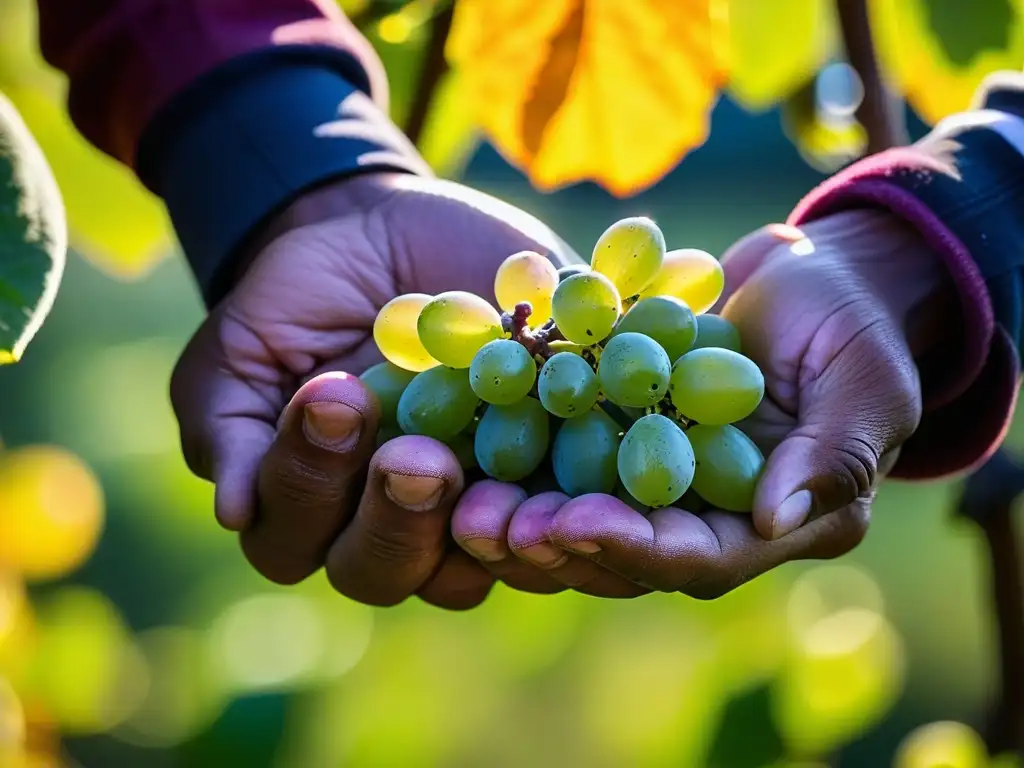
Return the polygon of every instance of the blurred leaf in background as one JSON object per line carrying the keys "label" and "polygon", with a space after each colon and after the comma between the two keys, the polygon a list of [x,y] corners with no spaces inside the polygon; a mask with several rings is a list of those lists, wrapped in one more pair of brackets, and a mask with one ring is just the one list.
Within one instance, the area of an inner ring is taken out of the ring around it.
{"label": "blurred leaf in background", "polygon": [[813,78],[835,50],[837,33],[835,22],[834,2],[830,0],[728,0],[731,55],[727,91],[745,110],[760,111],[773,107]]}
{"label": "blurred leaf in background", "polygon": [[659,181],[690,150],[703,143],[708,133],[710,112],[725,77],[728,47],[726,7],[721,0],[682,0],[670,3],[653,0],[635,0],[629,3],[589,3],[582,0],[554,0],[542,4],[528,0],[458,0],[448,50],[449,61],[462,76],[477,119],[498,150],[527,173],[535,187],[546,192],[578,181],[593,180],[617,196],[631,195]]}
{"label": "blurred leaf in background", "polygon": [[51,309],[63,274],[67,244],[67,232],[61,195],[46,159],[14,105],[0,92],[0,364],[18,361]]}
{"label": "blurred leaf in background", "polygon": [[162,203],[144,188],[131,171],[93,147],[74,129],[66,108],[66,78],[45,64],[38,51],[34,0],[5,0],[0,7],[0,87],[17,107],[48,159],[64,199],[71,245],[75,250],[112,275],[131,279],[144,273],[172,249],[171,230]]}
{"label": "blurred leaf in background", "polygon": [[932,124],[946,116],[969,108],[978,86],[986,75],[997,70],[1020,70],[1024,64],[1024,4],[1019,0],[928,0],[870,0],[871,21],[880,60],[897,87],[922,118]]}

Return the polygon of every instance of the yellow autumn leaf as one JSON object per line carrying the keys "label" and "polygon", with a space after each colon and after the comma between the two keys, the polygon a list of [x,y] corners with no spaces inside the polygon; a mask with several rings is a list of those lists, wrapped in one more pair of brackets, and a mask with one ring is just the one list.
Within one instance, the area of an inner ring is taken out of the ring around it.
{"label": "yellow autumn leaf", "polygon": [[702,144],[708,135],[710,111],[725,77],[728,52],[727,2],[720,0],[458,0],[446,55],[462,76],[478,123],[499,151],[528,174],[535,186],[546,191],[582,180],[596,181],[617,196],[629,196],[659,181],[690,150]]}
{"label": "yellow autumn leaf", "polygon": [[1024,1],[1006,0],[973,3],[970,12],[956,4],[927,2],[923,0],[870,0],[870,18],[880,61],[891,79],[922,119],[932,124],[951,114],[970,108],[976,91],[986,75],[999,70],[1020,70],[1024,65]]}

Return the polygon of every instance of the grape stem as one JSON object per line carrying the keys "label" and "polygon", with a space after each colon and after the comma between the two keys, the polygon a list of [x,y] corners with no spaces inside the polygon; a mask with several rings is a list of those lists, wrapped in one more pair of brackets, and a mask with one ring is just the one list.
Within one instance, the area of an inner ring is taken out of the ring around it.
{"label": "grape stem", "polygon": [[512,312],[504,312],[501,317],[503,330],[510,335],[511,339],[523,345],[534,359],[538,357],[545,361],[556,353],[550,348],[550,342],[566,340],[553,321],[549,320],[543,325],[535,330],[531,329],[528,324],[533,309],[529,302],[522,302],[517,304]]}

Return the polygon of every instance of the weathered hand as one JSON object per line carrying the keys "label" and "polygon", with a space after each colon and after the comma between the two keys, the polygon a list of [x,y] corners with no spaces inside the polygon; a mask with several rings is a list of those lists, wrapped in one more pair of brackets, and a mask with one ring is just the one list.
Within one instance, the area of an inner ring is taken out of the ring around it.
{"label": "weathered hand", "polygon": [[490,575],[449,541],[450,513],[465,484],[459,464],[450,450],[433,439],[403,436],[374,451],[378,417],[375,400],[354,376],[381,359],[372,339],[372,325],[379,307],[398,294],[463,289],[491,298],[496,267],[507,255],[526,248],[543,252],[563,264],[570,250],[536,219],[510,206],[456,184],[401,175],[368,175],[339,183],[304,196],[276,219],[253,248],[254,256],[233,291],[208,317],[184,352],[171,384],[186,459],[195,473],[216,483],[216,515],[224,527],[239,532],[246,557],[266,577],[281,584],[298,582],[325,566],[335,588],[356,600],[383,605],[396,603],[414,593],[445,607],[467,607],[484,599],[493,581]]}
{"label": "weathered hand", "polygon": [[491,482],[471,488],[456,505],[452,531],[465,548],[514,585],[523,561],[545,569],[561,583],[593,594],[631,596],[647,590],[680,591],[701,598],[715,597],[789,560],[836,557],[855,547],[866,533],[876,483],[894,465],[900,444],[914,432],[921,415],[920,384],[907,336],[912,317],[942,287],[943,267],[915,233],[884,213],[859,212],[834,216],[807,226],[803,233],[780,227],[768,228],[743,239],[724,258],[729,296],[723,298],[723,312],[740,330],[745,353],[757,362],[766,376],[766,397],[756,413],[741,425],[770,457],[757,490],[752,515],[700,509],[666,508],[645,517],[614,497],[594,493],[571,500],[559,493],[545,493],[526,500],[506,485]]}

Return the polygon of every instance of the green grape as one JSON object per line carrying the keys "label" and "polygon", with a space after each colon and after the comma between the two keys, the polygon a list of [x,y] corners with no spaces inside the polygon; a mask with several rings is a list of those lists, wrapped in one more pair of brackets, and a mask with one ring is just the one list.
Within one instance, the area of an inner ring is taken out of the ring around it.
{"label": "green grape", "polygon": [[698,334],[697,319],[684,301],[670,296],[655,296],[638,301],[619,321],[613,333],[613,337],[621,333],[634,332],[643,334],[651,338],[663,347],[672,362],[690,350]]}
{"label": "green grape", "polygon": [[558,285],[553,296],[552,315],[557,326],[566,339],[577,344],[588,346],[601,341],[612,331],[621,311],[621,299],[615,287],[608,278],[598,272],[586,272],[569,277]]}
{"label": "green grape", "polygon": [[389,361],[385,361],[370,367],[360,375],[360,379],[376,396],[380,405],[380,424],[397,424],[397,406],[402,393],[417,373],[399,367]]}
{"label": "green grape", "polygon": [[583,352],[587,347],[564,340],[559,339],[548,342],[548,345],[553,352],[554,353],[563,352],[569,352],[582,357]]}
{"label": "green grape", "polygon": [[754,491],[764,465],[765,460],[759,449],[747,435],[733,425],[716,425],[700,424],[689,428],[686,433],[692,447],[696,463],[692,487],[704,500],[720,509],[735,512],[749,512],[752,508]]}
{"label": "green grape", "polygon": [[477,465],[474,449],[474,435],[465,430],[449,440],[445,441],[447,446],[452,450],[459,462],[463,470],[474,469]]}
{"label": "green grape", "polygon": [[486,402],[499,405],[510,404],[524,398],[530,391],[537,376],[537,365],[525,347],[518,342],[507,339],[497,339],[486,344],[477,352],[470,366],[470,383],[475,393]]}
{"label": "green grape", "polygon": [[720,264],[712,255],[697,249],[681,249],[668,252],[659,271],[640,293],[640,299],[661,295],[670,295],[685,301],[697,315],[707,312],[719,298],[724,288],[724,273]]}
{"label": "green grape", "polygon": [[600,387],[607,399],[616,405],[641,408],[655,404],[663,398],[668,388],[671,372],[671,363],[664,349],[654,340],[640,333],[627,332],[614,336],[606,345],[601,355],[598,371]]}
{"label": "green grape", "polygon": [[578,264],[573,264],[561,267],[556,271],[560,282],[576,274],[586,273],[591,271],[590,265],[585,263]]}
{"label": "green grape", "polygon": [[375,442],[375,449],[378,449],[389,441],[405,434],[396,424],[383,424],[378,430]]}
{"label": "green grape", "polygon": [[660,414],[652,414],[643,417],[633,424],[626,434],[620,446],[617,457],[617,468],[620,479],[628,492],[643,505],[650,507],[662,507],[672,504],[684,494],[692,482],[695,465],[693,451],[685,433],[675,422]]}
{"label": "green grape", "polygon": [[614,488],[617,478],[616,469],[617,455],[621,431],[618,425],[600,409],[593,409],[582,415],[564,421],[556,436],[552,450],[551,460],[556,480],[563,491],[572,497],[590,493],[610,493]]}
{"label": "green grape", "polygon": [[587,412],[594,406],[599,395],[599,382],[590,365],[580,356],[571,352],[561,352],[554,355],[545,362],[538,377],[538,395],[544,408],[555,416],[563,418],[571,418]]}
{"label": "green grape", "polygon": [[473,294],[461,291],[450,291],[438,295],[425,305],[419,315],[417,323],[418,335],[425,349],[436,359],[444,365],[453,368],[468,368],[478,350],[487,342],[504,336],[500,314],[483,299]]}
{"label": "green grape", "polygon": [[510,256],[503,261],[496,273],[494,283],[495,296],[500,307],[507,312],[512,312],[518,303],[530,302],[532,310],[529,320],[529,326],[538,327],[543,324],[551,317],[551,302],[554,291],[559,281],[557,271],[549,259],[536,252],[524,251]]}
{"label": "green grape", "polygon": [[539,466],[547,452],[549,439],[549,416],[538,401],[530,396],[510,405],[490,405],[480,420],[474,439],[474,451],[477,462],[487,475],[500,481],[515,482],[527,477]]}
{"label": "green grape", "polygon": [[665,239],[659,227],[651,219],[644,217],[629,217],[612,224],[600,237],[596,243],[591,261],[592,269],[607,276],[617,288],[621,297],[630,297],[640,292],[659,271],[666,253]]}
{"label": "green grape", "polygon": [[384,357],[398,367],[415,372],[420,372],[438,365],[438,361],[429,354],[420,340],[417,329],[417,320],[422,309],[431,301],[432,297],[426,294],[412,293],[399,296],[386,303],[377,314],[373,327],[373,336],[376,344]]}
{"label": "green grape", "polygon": [[677,360],[672,369],[669,391],[672,402],[682,415],[699,423],[719,425],[732,423],[744,419],[754,411],[764,396],[764,377],[755,363],[741,354],[722,348],[710,347],[693,350]]}
{"label": "green grape", "polygon": [[693,349],[702,348],[717,347],[731,350],[738,353],[742,352],[739,333],[735,326],[728,320],[719,315],[711,314],[704,314],[696,317],[697,331],[697,337]]}
{"label": "green grape", "polygon": [[397,412],[399,426],[407,434],[416,434],[428,436],[443,441],[449,440],[468,427],[473,420],[479,400],[470,385],[468,371],[438,366],[417,375],[407,387],[399,400]]}

